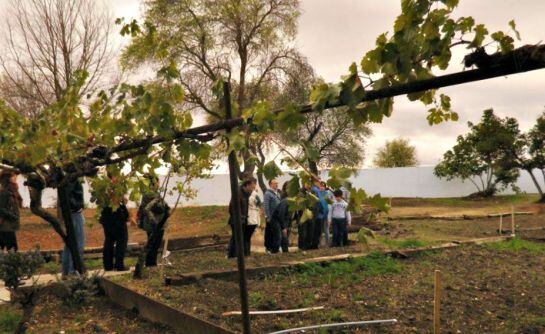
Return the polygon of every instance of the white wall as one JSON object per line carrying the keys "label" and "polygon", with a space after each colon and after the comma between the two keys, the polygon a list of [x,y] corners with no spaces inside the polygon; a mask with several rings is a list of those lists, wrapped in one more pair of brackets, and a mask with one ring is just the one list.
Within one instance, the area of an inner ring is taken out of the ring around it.
{"label": "white wall", "polygon": [[[436,178],[433,174],[433,166],[425,167],[392,168],[376,169],[363,169],[359,171],[357,176],[352,179],[353,185],[358,188],[363,188],[369,194],[379,193],[386,197],[426,197],[430,198],[451,197],[460,197],[468,195],[477,190],[470,181],[464,182],[457,180],[447,181]],[[229,176],[225,174],[218,174],[209,179],[198,179],[192,185],[198,192],[197,198],[182,203],[182,205],[227,205],[230,197],[230,189]],[[522,171],[517,186],[524,192],[533,193],[537,192],[528,173]],[[54,190],[48,188],[43,195],[43,207],[52,207],[56,202],[56,194]],[[28,206],[29,200],[28,190],[22,184],[24,180],[19,180],[20,188],[24,201],[25,206]],[[167,195],[167,202],[173,205],[176,199],[176,194],[171,196]],[[535,172],[539,181],[543,186],[543,179],[540,171]],[[87,186],[85,186],[85,198],[88,203],[90,197]],[[283,183],[289,177],[282,177],[279,183]],[[513,193],[510,189],[503,193]]]}

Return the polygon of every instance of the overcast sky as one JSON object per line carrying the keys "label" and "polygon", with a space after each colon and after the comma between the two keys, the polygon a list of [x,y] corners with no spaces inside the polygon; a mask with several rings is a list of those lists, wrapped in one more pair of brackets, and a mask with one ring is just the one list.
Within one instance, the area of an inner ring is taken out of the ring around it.
{"label": "overcast sky", "polygon": [[[370,166],[376,150],[388,140],[403,136],[416,146],[419,163],[423,165],[434,165],[441,159],[443,153],[454,145],[457,136],[467,131],[467,121],[478,121],[483,109],[492,108],[501,116],[512,116],[518,119],[523,130],[529,129],[538,115],[545,109],[545,70],[537,71],[446,88],[440,91],[451,96],[453,109],[459,113],[460,120],[429,127],[426,121],[426,107],[419,102],[410,102],[404,97],[396,97],[393,116],[380,124],[372,125],[373,134],[365,146],[367,157],[365,165]],[[329,82],[335,82],[348,72],[348,66],[353,62],[359,63],[365,52],[373,47],[376,37],[383,32],[391,31],[394,20],[400,11],[400,0],[301,0],[302,6],[297,43],[301,52],[306,55],[318,74]],[[545,21],[542,17],[545,12],[545,0],[461,0],[456,14],[463,16],[471,15],[480,23],[486,24],[490,31],[508,29],[507,22],[514,18],[525,44],[535,44],[545,40]],[[118,0],[110,2],[104,1],[111,5],[114,17],[138,18],[142,8],[142,0]],[[450,71],[462,70],[461,61],[466,50],[459,47]],[[7,0],[0,0],[3,6]]]}
{"label": "overcast sky", "polygon": [[[426,123],[426,108],[419,102],[410,102],[404,97],[396,97],[393,116],[381,124],[373,125],[373,134],[365,148],[367,152],[366,166],[370,166],[376,150],[387,141],[399,137],[407,138],[417,149],[419,164],[428,165],[437,163],[444,152],[454,144],[457,136],[467,131],[467,121],[478,121],[483,109],[494,108],[499,116],[512,116],[518,119],[523,130],[530,128],[538,115],[545,109],[545,70],[542,70],[442,89],[441,91],[451,96],[454,110],[460,114],[460,121],[445,123],[431,127]],[[306,55],[318,74],[328,81],[335,82],[343,75],[347,73],[348,66],[354,61],[358,63],[366,51],[373,47],[376,36],[392,29],[394,20],[400,11],[400,0],[302,0],[302,13],[299,24],[297,43],[302,53]],[[486,24],[490,31],[508,29],[507,22],[514,18],[525,44],[534,44],[545,40],[544,0],[462,0],[457,13],[464,16],[471,15],[477,22]],[[134,18],[138,17],[141,5],[139,0],[116,0],[113,5],[116,17]],[[455,64],[460,64],[465,50],[461,49],[455,56]],[[461,64],[453,67],[450,71],[461,70]]]}

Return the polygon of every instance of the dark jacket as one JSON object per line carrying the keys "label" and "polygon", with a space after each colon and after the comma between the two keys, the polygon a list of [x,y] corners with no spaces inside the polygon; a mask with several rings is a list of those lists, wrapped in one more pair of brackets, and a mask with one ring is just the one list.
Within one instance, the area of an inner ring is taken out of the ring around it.
{"label": "dark jacket", "polygon": [[290,212],[289,207],[288,199],[287,198],[283,198],[279,203],[276,208],[273,214],[273,221],[279,224],[280,227],[283,231],[283,229],[287,229],[290,227],[293,216]]}
{"label": "dark jacket", "polygon": [[83,187],[80,181],[77,180],[67,184],[67,191],[69,200],[70,208],[71,212],[78,212],[84,208],[84,192]]}
{"label": "dark jacket", "polygon": [[[239,189],[239,200],[241,212],[241,219],[242,225],[247,225],[248,221],[249,198],[251,194],[244,191],[242,185]],[[234,207],[231,199],[229,206],[229,211],[230,215],[229,222],[230,226],[234,221]]]}
{"label": "dark jacket", "polygon": [[16,200],[13,198],[12,193],[8,190],[2,189],[0,192],[0,232],[13,232],[18,230],[20,226],[20,210]]}
{"label": "dark jacket", "polygon": [[114,212],[111,207],[106,207],[101,210],[100,218],[98,222],[106,227],[116,227],[121,226],[126,224],[129,219],[129,214],[125,204],[120,204],[118,208]]}
{"label": "dark jacket", "polygon": [[150,232],[156,226],[164,219],[168,218],[170,212],[170,208],[166,202],[163,199],[159,193],[155,193],[151,192],[144,195],[141,202],[137,212],[137,216],[138,226],[146,231]]}

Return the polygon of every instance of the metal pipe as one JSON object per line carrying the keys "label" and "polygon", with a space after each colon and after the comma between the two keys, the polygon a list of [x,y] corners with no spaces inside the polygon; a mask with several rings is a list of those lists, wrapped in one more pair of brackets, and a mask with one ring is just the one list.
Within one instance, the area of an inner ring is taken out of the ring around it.
{"label": "metal pipe", "polygon": [[268,334],[275,334],[294,333],[300,331],[310,330],[315,329],[323,329],[342,328],[361,327],[369,325],[380,324],[390,324],[397,323],[397,319],[388,319],[384,320],[379,320],[361,321],[353,322],[337,323],[329,324],[315,325],[304,327],[290,329],[272,332]]}

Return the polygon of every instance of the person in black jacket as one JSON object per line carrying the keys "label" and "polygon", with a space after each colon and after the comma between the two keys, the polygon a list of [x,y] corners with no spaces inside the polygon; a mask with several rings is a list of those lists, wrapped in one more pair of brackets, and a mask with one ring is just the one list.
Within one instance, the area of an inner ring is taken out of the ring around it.
{"label": "person in black jacket", "polygon": [[150,182],[150,187],[147,193],[144,194],[137,212],[137,222],[139,227],[146,231],[148,240],[147,244],[148,250],[145,256],[145,267],[151,267],[156,266],[160,246],[163,240],[164,232],[164,228],[167,220],[170,216],[170,208],[161,195],[159,189],[159,181],[157,177],[153,175],[146,175]]}
{"label": "person in black jacket", "polygon": [[17,182],[16,183],[17,174],[9,171],[1,171],[0,176],[0,254],[4,249],[10,251],[8,250],[18,251],[16,232],[20,226],[20,210],[22,207],[22,198],[19,193]]}
{"label": "person in black jacket", "polygon": [[274,254],[281,248],[283,253],[289,252],[289,237],[290,233],[291,223],[294,218],[294,214],[290,212],[289,207],[288,198],[286,189],[288,184],[285,182],[282,188],[281,199],[274,212],[272,221],[278,227],[279,235],[276,237],[274,247]]}
{"label": "person in black jacket", "polygon": [[99,222],[103,227],[104,231],[103,262],[104,270],[109,271],[113,270],[124,271],[128,269],[124,266],[124,261],[128,240],[128,232],[127,223],[129,220],[129,213],[126,206],[126,201],[124,198],[115,211],[111,206],[104,207],[101,211]]}
{"label": "person in black jacket", "polygon": [[[249,257],[251,250],[251,237],[257,225],[248,225],[248,219],[249,197],[255,189],[257,184],[257,179],[250,177],[242,182],[242,184],[239,189],[239,199],[241,215],[241,221],[243,229],[244,249],[244,255]],[[228,248],[228,258],[232,258],[236,257],[235,237],[234,228],[235,230],[234,215],[234,206],[232,200],[229,205],[229,211],[230,215],[229,219],[229,223],[232,233]]]}

